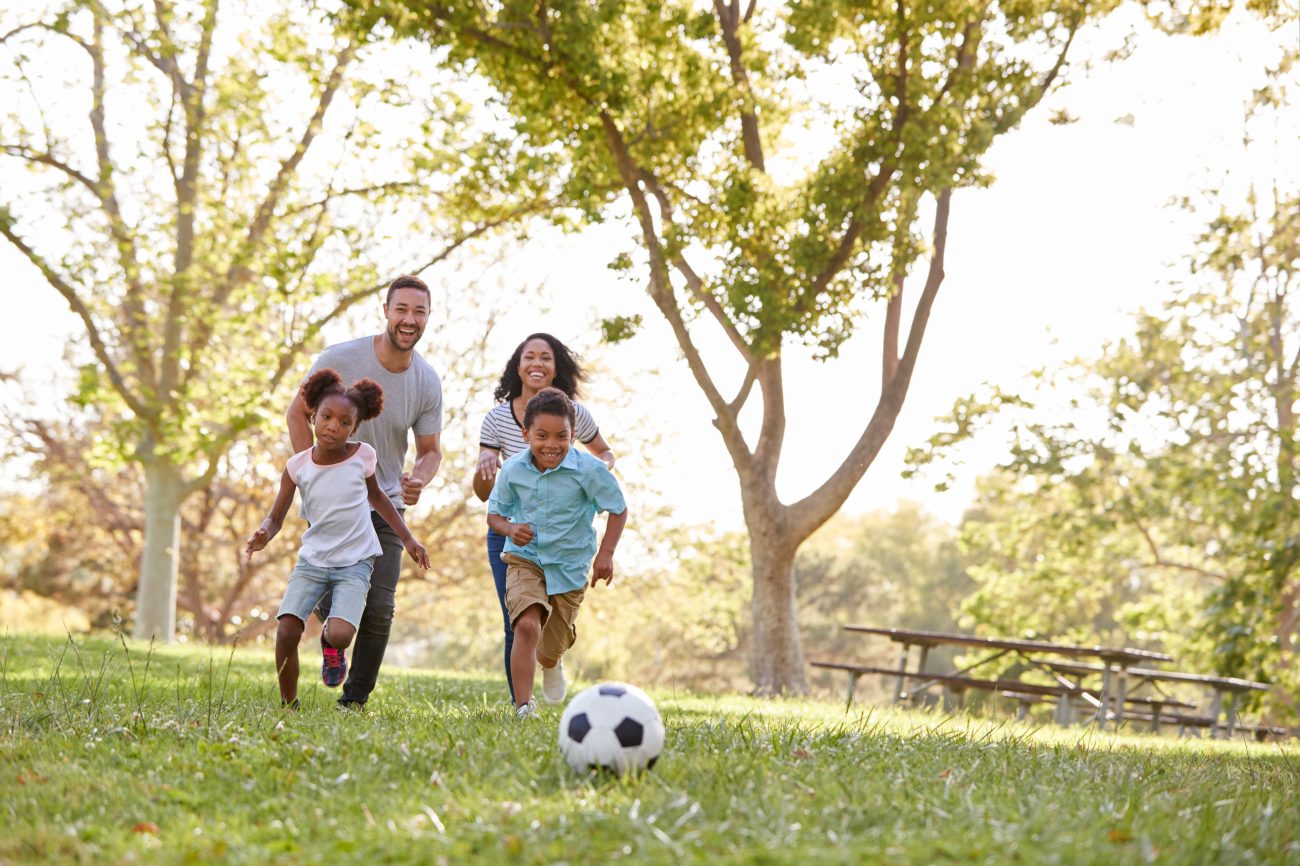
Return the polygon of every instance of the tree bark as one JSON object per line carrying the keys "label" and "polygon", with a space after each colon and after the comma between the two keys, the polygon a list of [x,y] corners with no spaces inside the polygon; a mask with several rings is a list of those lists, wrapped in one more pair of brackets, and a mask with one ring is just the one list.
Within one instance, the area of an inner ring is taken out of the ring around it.
{"label": "tree bark", "polygon": [[144,548],[142,556],[138,590],[134,636],[140,639],[170,642],[174,640],[180,530],[180,506],[184,497],[184,480],[180,469],[159,458],[151,458],[144,463],[146,482]]}
{"label": "tree bark", "polygon": [[800,540],[781,530],[776,520],[769,517],[753,517],[748,520],[753,572],[751,673],[756,693],[761,695],[806,694],[808,690],[801,639],[796,616],[796,593],[793,566]]}

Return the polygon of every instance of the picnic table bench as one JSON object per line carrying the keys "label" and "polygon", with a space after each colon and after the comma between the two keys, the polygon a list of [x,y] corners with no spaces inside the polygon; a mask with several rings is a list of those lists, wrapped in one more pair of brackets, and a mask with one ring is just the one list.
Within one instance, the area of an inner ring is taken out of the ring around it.
{"label": "picnic table bench", "polygon": [[[1147,711],[1126,711],[1125,718],[1149,721],[1153,732],[1159,732],[1161,724],[1171,721],[1171,717],[1165,714],[1167,710],[1196,710],[1196,705],[1165,696],[1143,696],[1125,695],[1124,702],[1126,706],[1140,708],[1145,707]],[[1018,701],[1017,719],[1022,720],[1026,717],[1029,706],[1046,700],[1050,697],[1042,694],[1008,690],[1000,693],[1005,697]],[[1070,700],[1077,699],[1072,695],[1069,700],[1063,697],[1058,705],[1056,721],[1060,724],[1065,725],[1070,723],[1072,716]],[[1086,698],[1096,692],[1086,691],[1081,697]],[[1095,703],[1090,703],[1090,708],[1095,710]]]}
{"label": "picnic table bench", "polygon": [[[869,673],[895,676],[894,703],[937,684],[977,689],[1024,691],[1027,684],[1018,680],[1002,679],[989,680],[971,676],[971,672],[1009,654],[1014,654],[1035,667],[1042,667],[1041,656],[1101,659],[1103,675],[1100,690],[1093,692],[1067,684],[1056,686],[1035,685],[1028,693],[1058,695],[1077,693],[1096,702],[1096,719],[1099,725],[1112,718],[1119,723],[1124,718],[1126,675],[1128,669],[1143,662],[1170,661],[1171,657],[1163,653],[1140,649],[1073,645],[1034,640],[986,638],[971,635],[851,624],[843,626],[846,631],[884,636],[903,646],[898,668],[892,669],[830,661],[813,662],[813,666],[846,670],[850,675],[848,700],[851,704],[858,676]],[[990,650],[990,654],[961,669],[947,673],[926,671],[929,652],[933,647],[944,645]],[[912,646],[918,647],[919,657],[915,671],[908,670]],[[923,680],[919,685],[907,691],[906,682],[910,679]]]}
{"label": "picnic table bench", "polygon": [[[923,685],[902,693],[903,700],[931,684],[943,684],[956,694],[960,707],[966,690],[996,692],[1021,704],[1017,711],[1017,719],[1024,719],[1029,704],[1057,698],[1068,712],[1069,701],[1073,699],[1089,700],[1094,708],[1101,698],[1098,690],[1061,684],[1047,685],[1006,678],[988,679],[959,675],[928,672],[908,672],[901,675],[906,679],[923,681]],[[897,669],[842,662],[812,661],[812,666],[826,669],[841,670],[850,674],[846,703],[851,706],[855,694],[857,681],[862,675],[877,674],[898,677]],[[1177,709],[1194,709],[1195,705],[1165,697],[1125,696],[1125,705]],[[1058,715],[1058,721],[1065,724],[1069,717]]]}
{"label": "picnic table bench", "polygon": [[[1159,692],[1159,682],[1168,682],[1194,684],[1207,686],[1214,691],[1208,715],[1197,717],[1188,716],[1180,721],[1180,730],[1190,724],[1209,728],[1211,737],[1219,737],[1221,730],[1229,739],[1238,725],[1238,704],[1242,695],[1251,691],[1269,691],[1269,684],[1232,677],[1134,667],[1127,670],[1127,675],[1135,679],[1135,687],[1149,685]],[[1069,674],[1080,678],[1102,672],[1102,666],[1075,662],[1046,662],[1047,667],[1058,674]],[[1226,723],[1222,721],[1225,697],[1229,696]],[[1203,725],[1198,724],[1201,718],[1207,719],[1208,723]],[[1064,684],[1069,684],[1068,680],[1062,679]]]}

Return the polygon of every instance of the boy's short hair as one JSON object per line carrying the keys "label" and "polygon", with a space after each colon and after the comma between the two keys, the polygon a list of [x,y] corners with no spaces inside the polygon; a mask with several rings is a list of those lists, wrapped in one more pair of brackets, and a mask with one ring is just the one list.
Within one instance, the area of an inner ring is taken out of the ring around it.
{"label": "boy's short hair", "polygon": [[388,286],[385,304],[391,302],[392,294],[397,290],[406,288],[419,290],[425,293],[431,304],[431,292],[427,284],[417,276],[411,275],[401,275],[393,280]]}
{"label": "boy's short hair", "polygon": [[576,415],[572,402],[564,392],[554,387],[547,387],[540,390],[526,405],[523,423],[524,428],[531,427],[533,419],[540,414],[552,415],[566,418],[571,430],[576,427]]}

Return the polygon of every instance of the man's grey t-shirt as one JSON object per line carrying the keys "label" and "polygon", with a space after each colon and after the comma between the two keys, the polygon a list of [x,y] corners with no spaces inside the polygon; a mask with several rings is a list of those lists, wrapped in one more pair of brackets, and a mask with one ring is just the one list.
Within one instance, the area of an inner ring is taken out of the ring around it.
{"label": "man's grey t-shirt", "polygon": [[324,369],[335,369],[348,388],[359,379],[368,378],[379,384],[383,391],[383,410],[378,417],[360,424],[352,439],[370,444],[377,452],[376,482],[400,510],[405,508],[401,495],[401,476],[408,444],[408,430],[419,436],[440,433],[442,428],[442,391],[439,377],[431,365],[414,352],[410,364],[402,373],[393,373],[382,365],[375,353],[373,335],[327,347],[318,357],[307,376]]}

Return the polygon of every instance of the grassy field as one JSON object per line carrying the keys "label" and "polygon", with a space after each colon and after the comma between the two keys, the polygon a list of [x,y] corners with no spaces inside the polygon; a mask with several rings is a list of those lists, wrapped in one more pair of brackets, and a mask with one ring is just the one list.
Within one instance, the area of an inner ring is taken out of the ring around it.
{"label": "grassy field", "polygon": [[259,651],[158,648],[104,640],[8,637],[0,638],[0,862],[9,863],[604,863],[1118,863],[1300,863],[1300,759],[1285,745],[1260,746],[1026,727],[983,720],[875,710],[847,714],[837,704],[655,694],[668,729],[668,749],[654,771],[639,779],[578,778],[563,764],[556,746],[557,710],[530,724],[511,718],[496,680],[450,673],[386,671],[369,713],[338,712],[331,691],[304,681],[302,712],[279,710],[270,657]]}

